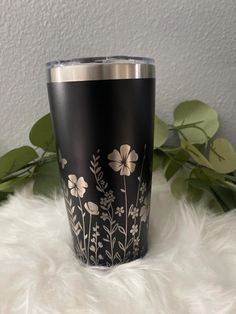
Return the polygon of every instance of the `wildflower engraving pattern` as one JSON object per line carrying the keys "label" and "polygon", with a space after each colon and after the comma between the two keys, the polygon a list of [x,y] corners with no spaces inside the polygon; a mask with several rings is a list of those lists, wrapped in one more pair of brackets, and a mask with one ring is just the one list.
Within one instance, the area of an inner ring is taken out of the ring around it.
{"label": "wildflower engraving pattern", "polygon": [[[145,158],[146,145],[145,144],[141,164],[141,169],[137,176],[137,191],[136,198],[132,200],[129,199],[129,191],[126,178],[135,174],[136,163],[138,162],[139,158],[138,154],[128,144],[120,145],[120,150],[114,149],[107,157],[109,161],[108,164],[120,177],[120,181],[121,185],[119,191],[122,196],[116,197],[112,188],[106,180],[100,163],[100,152],[99,148],[92,156],[90,163],[90,169],[96,189],[99,193],[99,202],[87,201],[82,201],[89,186],[84,177],[79,177],[75,174],[69,174],[67,178],[67,184],[63,184],[64,195],[71,229],[74,239],[76,253],[81,260],[85,263],[96,265],[102,264],[108,266],[129,261],[140,256],[143,249],[140,244],[140,239],[142,228],[147,228],[150,208],[150,191],[143,179],[143,170]],[[68,163],[62,165],[64,169]],[[123,199],[122,203],[118,203]]]}

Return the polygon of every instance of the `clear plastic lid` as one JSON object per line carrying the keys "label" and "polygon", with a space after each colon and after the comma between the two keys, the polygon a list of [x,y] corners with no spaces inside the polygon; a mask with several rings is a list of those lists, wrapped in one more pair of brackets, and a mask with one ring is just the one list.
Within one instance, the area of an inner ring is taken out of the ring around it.
{"label": "clear plastic lid", "polygon": [[109,56],[105,57],[77,58],[76,59],[64,60],[53,61],[46,64],[47,68],[47,74],[48,82],[63,82],[76,81],[99,80],[122,79],[130,79],[151,78],[155,78],[155,63],[154,59],[148,58],[128,56]]}

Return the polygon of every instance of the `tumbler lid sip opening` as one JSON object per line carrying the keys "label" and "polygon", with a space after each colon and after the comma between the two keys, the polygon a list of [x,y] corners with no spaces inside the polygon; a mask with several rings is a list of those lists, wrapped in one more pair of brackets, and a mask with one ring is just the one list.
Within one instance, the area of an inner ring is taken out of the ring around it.
{"label": "tumbler lid sip opening", "polygon": [[46,64],[47,68],[47,78],[48,82],[60,82],[81,81],[123,79],[134,79],[151,78],[155,78],[155,63],[154,59],[149,58],[125,56],[110,56],[106,57],[101,57],[81,58],[66,60],[61,60],[49,62]]}

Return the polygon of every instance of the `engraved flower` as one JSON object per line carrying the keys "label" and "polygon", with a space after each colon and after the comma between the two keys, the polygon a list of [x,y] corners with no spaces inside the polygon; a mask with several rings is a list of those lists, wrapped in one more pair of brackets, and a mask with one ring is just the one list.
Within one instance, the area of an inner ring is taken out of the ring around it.
{"label": "engraved flower", "polygon": [[105,220],[109,219],[108,213],[105,213],[103,212],[100,217],[103,221],[107,221]]}
{"label": "engraved flower", "polygon": [[66,159],[62,157],[61,151],[59,149],[58,154],[59,158],[59,162],[61,165],[62,169],[64,169],[66,164],[68,163]]}
{"label": "engraved flower", "polygon": [[121,207],[117,207],[115,213],[116,214],[120,217],[125,211],[124,212],[124,207],[123,206]]}
{"label": "engraved flower", "polygon": [[134,246],[139,246],[140,238],[138,237],[134,239]]}
{"label": "engraved flower", "polygon": [[143,195],[146,191],[146,183],[143,182],[141,185],[140,190]]}
{"label": "engraved flower", "polygon": [[142,195],[139,199],[139,202],[142,203],[144,199],[144,197]]}
{"label": "engraved flower", "polygon": [[138,232],[138,225],[137,224],[133,224],[131,229],[130,232],[133,236]]}
{"label": "engraved flower", "polygon": [[86,191],[86,189],[88,186],[87,182],[85,181],[83,177],[81,177],[77,179],[76,175],[72,174],[68,176],[69,180],[68,181],[68,187],[70,190],[71,195],[82,198],[84,194]]}
{"label": "engraved flower", "polygon": [[135,163],[138,159],[138,154],[133,149],[131,152],[131,147],[127,144],[125,144],[120,146],[120,151],[114,149],[113,152],[108,155],[108,159],[112,161],[110,163],[109,161],[109,166],[116,172],[120,171],[120,175],[130,176],[130,175],[135,169]]}
{"label": "engraved flower", "polygon": [[88,201],[90,202],[86,202],[84,205],[85,209],[89,212],[89,214],[93,215],[97,215],[99,214],[98,207],[95,203]]}
{"label": "engraved flower", "polygon": [[132,219],[136,219],[134,218],[138,217],[139,209],[135,207],[131,207],[130,210],[129,215],[133,216],[132,217]]}
{"label": "engraved flower", "polygon": [[64,158],[63,157],[60,161],[62,169],[64,169],[66,164],[67,164],[67,160]]}
{"label": "engraved flower", "polygon": [[101,243],[100,240],[98,243],[98,247],[101,248],[103,247],[102,241]]}
{"label": "engraved flower", "polygon": [[140,211],[141,221],[146,222],[147,219],[149,215],[150,209],[150,205],[148,199],[149,201],[149,197],[146,197],[144,201],[144,206],[142,206]]}
{"label": "engraved flower", "polygon": [[106,207],[110,208],[112,203],[115,201],[115,197],[112,190],[107,191],[109,192],[105,192],[105,197],[100,199],[100,204],[105,206]]}

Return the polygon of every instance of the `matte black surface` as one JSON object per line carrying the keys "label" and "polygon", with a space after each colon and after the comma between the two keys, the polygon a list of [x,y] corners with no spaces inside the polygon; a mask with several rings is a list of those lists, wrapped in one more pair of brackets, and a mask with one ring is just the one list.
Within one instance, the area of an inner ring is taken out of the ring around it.
{"label": "matte black surface", "polygon": [[[148,220],[141,221],[140,211],[143,206],[149,206],[151,183],[153,138],[155,95],[155,79],[127,79],[125,80],[112,80],[81,82],[48,83],[48,93],[54,128],[66,201],[76,252],[80,259],[87,263],[109,266],[113,264],[129,261],[144,255],[147,249],[147,242]],[[133,172],[128,176],[121,175],[110,166],[108,156],[115,149],[119,152],[122,145],[130,145],[130,153],[133,149],[138,154],[138,160],[133,162],[136,166]],[[74,175],[78,178],[82,177],[88,186],[82,197],[76,197],[71,194],[71,190],[68,185],[69,175]],[[109,186],[101,192],[96,188],[97,184],[95,176],[90,168],[96,156],[100,156],[98,160],[100,169],[98,173],[102,172],[103,180]],[[102,205],[102,198],[106,198],[104,193],[110,191],[115,196],[115,200],[106,206]],[[125,235],[117,229],[121,226],[126,227],[127,218],[127,234],[126,245],[131,241],[130,246],[124,251],[119,243],[124,244]],[[99,213],[91,214],[84,208],[86,202],[91,202],[97,205]],[[101,218],[102,213],[108,213],[112,219],[112,228],[116,231],[108,238],[106,229],[111,230],[110,222]],[[77,235],[73,229],[78,221],[82,227],[83,219],[78,206],[82,207],[84,215],[84,228],[80,228],[77,223]],[[130,213],[115,214],[116,208],[123,206]],[[91,242],[96,226],[100,226],[97,231],[95,250],[92,246],[95,242]],[[138,208],[138,213],[134,220],[131,215],[132,205]],[[138,225],[138,230],[134,235],[130,232],[133,225]],[[146,191],[141,195],[140,189],[142,184],[146,185]],[[135,240],[140,234],[138,246],[135,251]],[[124,180],[126,185],[127,207],[125,201]],[[115,242],[111,253],[111,243],[103,239]],[[137,203],[137,196],[139,192],[138,199],[143,195],[143,200]],[[99,249],[97,242],[101,242]],[[73,213],[70,212],[74,206]],[[140,225],[142,229],[139,234]]]}

